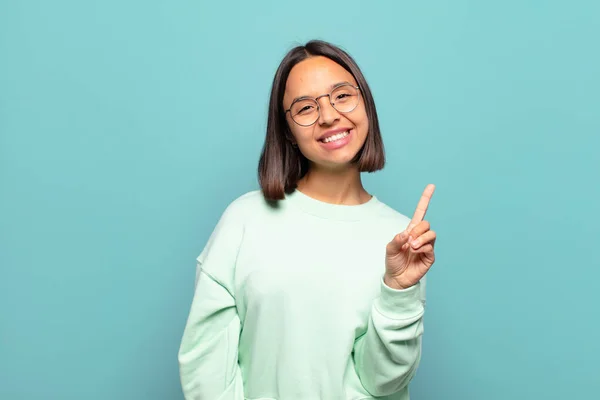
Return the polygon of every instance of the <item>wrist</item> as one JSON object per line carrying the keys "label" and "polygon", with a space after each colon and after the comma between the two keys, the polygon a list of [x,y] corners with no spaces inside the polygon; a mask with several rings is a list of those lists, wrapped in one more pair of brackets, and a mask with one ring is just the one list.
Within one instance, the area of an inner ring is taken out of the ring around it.
{"label": "wrist", "polygon": [[404,290],[410,287],[410,285],[405,286],[405,285],[400,284],[395,278],[387,275],[384,275],[384,276],[383,280],[385,285],[392,289],[397,290]]}

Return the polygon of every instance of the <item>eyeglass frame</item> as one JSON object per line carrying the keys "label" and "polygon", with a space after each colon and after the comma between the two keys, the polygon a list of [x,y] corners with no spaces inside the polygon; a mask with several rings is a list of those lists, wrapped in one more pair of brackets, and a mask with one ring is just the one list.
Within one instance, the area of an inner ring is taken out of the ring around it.
{"label": "eyeglass frame", "polygon": [[[314,125],[318,121],[321,116],[320,105],[318,100],[323,97],[329,97],[329,103],[337,112],[345,114],[354,111],[360,102],[361,90],[359,86],[356,86],[350,83],[342,83],[342,84],[335,86],[329,93],[320,95],[316,97],[304,96],[293,101],[289,109],[285,110],[284,115],[290,112],[290,116],[293,122],[300,126],[306,127]],[[295,103],[304,100],[314,100],[317,105],[318,116],[315,121],[310,124],[306,125],[300,124],[295,120],[291,114],[291,109]],[[349,86],[356,89],[358,93],[359,98],[356,104],[351,110],[342,112],[337,109],[331,99],[333,91],[345,86]]]}

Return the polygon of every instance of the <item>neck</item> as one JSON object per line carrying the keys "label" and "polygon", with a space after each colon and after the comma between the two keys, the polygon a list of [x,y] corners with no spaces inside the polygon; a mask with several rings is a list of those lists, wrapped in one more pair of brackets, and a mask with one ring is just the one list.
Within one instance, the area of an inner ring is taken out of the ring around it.
{"label": "neck", "polygon": [[307,173],[298,183],[297,189],[306,195],[321,201],[334,204],[352,205],[356,205],[365,203],[371,199],[371,195],[367,193],[362,184],[361,176],[358,168],[354,166],[338,170],[327,169],[313,165],[312,164]]}

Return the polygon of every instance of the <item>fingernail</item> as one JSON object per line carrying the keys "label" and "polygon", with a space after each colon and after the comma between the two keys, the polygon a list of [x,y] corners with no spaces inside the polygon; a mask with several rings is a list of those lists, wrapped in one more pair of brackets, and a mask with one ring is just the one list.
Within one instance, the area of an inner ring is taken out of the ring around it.
{"label": "fingernail", "polygon": [[419,241],[417,240],[415,240],[411,242],[412,247],[414,248],[418,247]]}
{"label": "fingernail", "polygon": [[413,242],[413,237],[411,236],[410,235],[408,241],[411,242]]}

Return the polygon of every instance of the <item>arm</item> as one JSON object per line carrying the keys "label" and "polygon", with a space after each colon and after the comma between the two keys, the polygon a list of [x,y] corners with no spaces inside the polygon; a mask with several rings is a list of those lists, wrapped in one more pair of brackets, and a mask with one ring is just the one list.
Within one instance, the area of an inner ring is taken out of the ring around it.
{"label": "arm", "polygon": [[421,345],[423,330],[423,316],[425,304],[425,276],[435,261],[434,247],[436,239],[436,233],[430,229],[430,224],[423,219],[435,189],[435,185],[428,185],[425,189],[411,221],[403,232],[395,236],[386,246],[386,271],[381,283],[381,292],[379,297],[374,300],[366,333],[356,340],[354,347],[354,360],[357,373],[365,389],[374,396],[385,396],[404,390],[415,374],[421,357]]}
{"label": "arm", "polygon": [[238,346],[241,323],[236,310],[235,295],[233,288],[233,278],[238,247],[244,230],[238,218],[234,218],[231,208],[224,214],[198,260],[195,292],[180,347],[178,357],[182,388],[186,400],[212,399],[217,400],[244,400],[241,374],[238,362]]}
{"label": "arm", "polygon": [[415,374],[420,361],[421,353],[421,342],[423,331],[424,291],[425,280],[407,289],[401,290],[393,289],[381,282],[381,295],[374,301],[366,333],[356,340],[354,346],[354,359],[356,371],[364,388],[373,396],[386,396],[397,392],[406,387]]}

